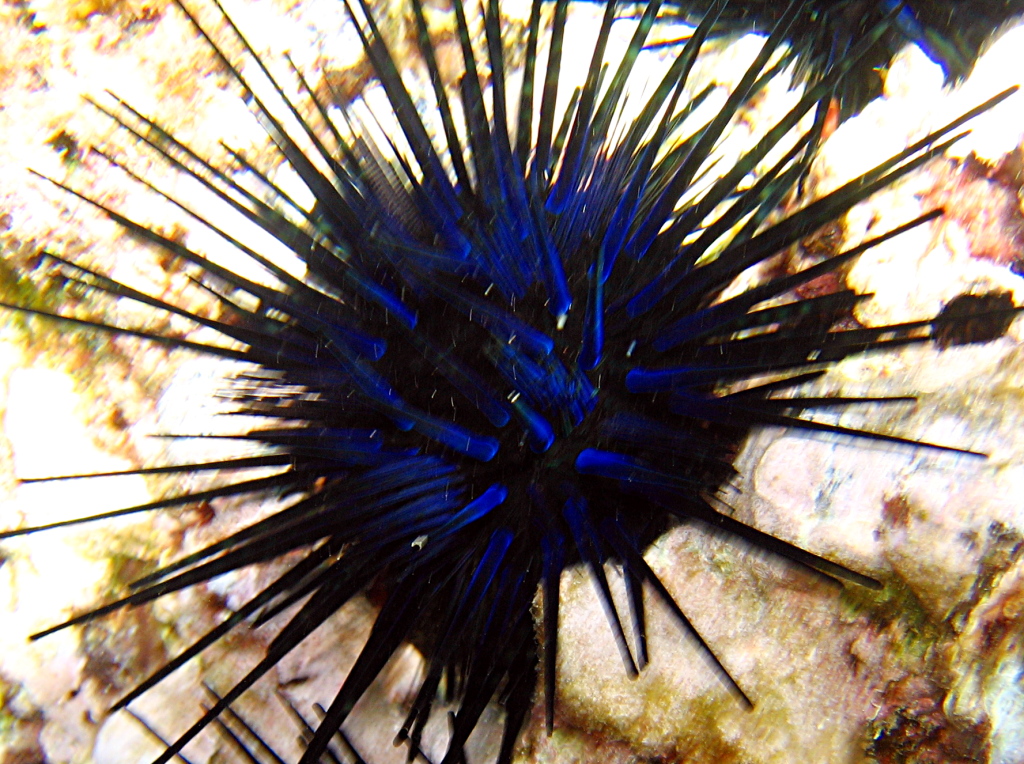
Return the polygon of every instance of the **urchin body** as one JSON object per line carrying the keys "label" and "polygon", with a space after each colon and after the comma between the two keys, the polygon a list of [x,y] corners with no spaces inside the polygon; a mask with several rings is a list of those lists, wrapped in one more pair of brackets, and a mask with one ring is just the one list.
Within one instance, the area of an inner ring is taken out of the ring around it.
{"label": "urchin body", "polygon": [[[640,555],[644,547],[676,517],[709,523],[826,574],[873,586],[873,581],[736,522],[714,502],[736,448],[750,428],[762,422],[861,435],[796,417],[801,410],[852,403],[852,399],[778,399],[834,361],[865,350],[927,339],[934,321],[877,329],[836,329],[859,297],[843,290],[811,299],[789,299],[794,289],[856,257],[854,251],[724,300],[719,296],[737,274],[773,255],[931,155],[919,146],[853,185],[771,227],[761,223],[802,174],[808,137],[751,187],[744,182],[755,165],[839,80],[844,68],[828,70],[765,146],[756,148],[697,200],[679,205],[740,106],[758,93],[757,82],[785,35],[775,34],[719,115],[693,136],[678,135],[681,85],[714,20],[710,13],[642,114],[630,123],[617,123],[616,107],[644,38],[639,35],[603,92],[601,42],[561,144],[554,136],[559,115],[546,86],[559,78],[553,55],[544,72],[537,135],[522,118],[510,138],[497,5],[490,4],[483,19],[496,105],[488,116],[466,21],[456,9],[468,75],[461,84],[465,138],[448,112],[444,138],[427,134],[367,8],[354,14],[407,146],[375,145],[300,89],[320,115],[289,129],[224,53],[223,63],[239,78],[283,154],[318,200],[304,210],[268,181],[274,204],[266,203],[122,105],[115,118],[305,260],[308,277],[298,280],[256,252],[249,252],[278,282],[272,287],[252,282],[108,208],[113,220],[195,266],[224,303],[218,319],[201,318],[66,261],[66,272],[91,286],[186,316],[239,344],[208,344],[164,336],[164,343],[258,364],[261,370],[239,378],[234,395],[242,411],[277,421],[247,435],[269,453],[214,466],[284,468],[282,473],[130,511],[266,490],[299,498],[277,515],[141,580],[128,598],[69,623],[203,581],[226,571],[302,549],[307,556],[210,634],[214,640],[250,616],[264,617],[312,595],[273,641],[266,659],[164,755],[166,759],[344,603],[372,586],[383,603],[372,635],[305,756],[313,762],[387,660],[405,638],[419,644],[429,667],[402,732],[414,751],[442,684],[458,703],[447,760],[453,762],[492,697],[504,704],[508,717],[500,760],[508,760],[532,700],[538,667],[531,608],[537,587],[542,589],[549,724],[553,699],[558,580],[565,566],[582,562],[594,577],[628,671],[647,661],[643,641],[627,642],[625,620],[642,636],[645,586],[674,610],[683,628],[701,640]],[[625,613],[615,609],[603,568],[610,559],[622,564],[630,597]],[[205,639],[122,701],[126,703],[208,644]],[[540,14],[537,3],[527,47],[535,58]],[[442,115],[451,95],[440,85],[434,92]],[[566,4],[557,9],[551,39],[558,38]],[[421,51],[428,64],[434,48],[425,35]],[[716,661],[712,662],[740,698],[745,697]],[[534,103],[521,99],[519,115],[532,115]],[[805,9],[794,2],[784,23]],[[601,33],[613,24],[611,5]]]}
{"label": "urchin body", "polygon": [[[902,4],[891,0],[815,0],[807,3],[788,31],[788,37],[798,56],[797,70],[806,73],[819,73],[848,54],[852,46],[885,17],[890,16],[894,22],[859,62],[856,76],[847,79],[836,92],[837,101],[843,117],[855,113],[881,92],[881,81],[892,57],[906,44],[917,44],[936,63],[941,66],[949,83],[966,78],[991,36],[1007,23],[1024,14],[1024,3],[1019,0],[988,0],[966,3],[955,0],[910,0]],[[752,32],[766,33],[775,27],[785,11],[785,4],[752,0],[730,3],[721,15],[716,33],[730,35]],[[705,0],[678,0],[670,4],[687,19],[701,18],[713,4]]]}

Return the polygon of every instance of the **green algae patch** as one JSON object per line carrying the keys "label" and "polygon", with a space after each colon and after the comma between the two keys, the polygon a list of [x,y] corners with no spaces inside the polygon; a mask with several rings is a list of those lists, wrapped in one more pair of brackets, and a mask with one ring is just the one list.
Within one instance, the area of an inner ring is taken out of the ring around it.
{"label": "green algae patch", "polygon": [[898,664],[907,661],[912,663],[925,659],[930,651],[940,642],[948,636],[948,626],[934,620],[912,589],[900,579],[895,578],[888,581],[882,590],[874,591],[861,587],[845,586],[839,599],[843,619],[852,622],[865,617],[879,632],[894,628],[901,636],[893,646],[899,653],[893,657]]}

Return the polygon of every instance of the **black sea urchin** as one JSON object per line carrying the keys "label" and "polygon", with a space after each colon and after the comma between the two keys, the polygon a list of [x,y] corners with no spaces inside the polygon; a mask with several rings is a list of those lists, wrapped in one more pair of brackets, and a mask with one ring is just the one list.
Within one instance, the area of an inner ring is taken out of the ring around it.
{"label": "black sea urchin", "polygon": [[[849,55],[853,47],[887,15],[894,14],[893,23],[860,58],[855,74],[845,79],[836,92],[841,115],[848,117],[880,93],[880,74],[887,68],[893,55],[909,42],[919,45],[931,59],[942,67],[948,82],[962,79],[968,75],[988,39],[1002,24],[1024,13],[1024,0],[904,0],[810,0],[795,20],[787,37],[797,54],[797,71],[807,74],[824,71],[834,62]],[[785,9],[784,4],[761,0],[730,3],[720,15],[714,34],[768,33],[780,21]],[[713,0],[671,0],[669,7],[676,9],[687,19],[698,20],[714,5]]]}
{"label": "black sea urchin", "polygon": [[[455,31],[467,72],[452,89],[443,79],[421,1],[412,0],[420,56],[433,90],[429,107],[415,102],[365,0],[349,12],[392,112],[376,115],[395,130],[373,131],[349,108],[331,109],[297,70],[275,76],[220,7],[219,30],[182,8],[237,82],[279,151],[317,201],[304,207],[238,152],[233,156],[260,184],[255,190],[209,162],[123,101],[107,110],[130,134],[300,257],[306,270],[300,278],[221,229],[198,210],[192,213],[264,268],[272,287],[220,266],[176,240],[92,201],[128,231],[194,266],[199,286],[217,296],[220,317],[208,318],[51,254],[68,279],[190,320],[225,339],[222,344],[119,327],[10,306],[18,310],[256,365],[236,378],[232,394],[241,412],[270,420],[244,437],[265,450],[261,455],[140,470],[144,473],[279,467],[275,474],[72,521],[87,521],[225,497],[268,492],[291,500],[285,509],[133,583],[130,595],[35,635],[45,635],[260,562],[299,552],[287,572],[117,703],[121,708],[242,623],[263,623],[293,604],[301,605],[270,643],[266,657],[157,759],[166,762],[350,598],[372,588],[381,605],[372,633],[313,736],[302,762],[315,762],[400,643],[412,640],[426,657],[426,672],[399,735],[414,755],[439,692],[456,701],[445,763],[456,762],[488,703],[496,699],[506,712],[499,762],[507,762],[543,674],[549,728],[553,720],[559,575],[567,565],[585,565],[597,588],[628,672],[646,664],[644,591],[659,598],[704,650],[714,670],[742,702],[750,703],[640,554],[668,525],[679,520],[705,523],[831,578],[874,588],[876,581],[735,521],[716,494],[732,473],[731,458],[750,428],[770,424],[915,445],[914,441],[801,418],[803,411],[893,399],[783,397],[848,355],[929,340],[949,317],[870,329],[839,326],[860,296],[845,289],[801,300],[795,290],[840,268],[870,246],[938,216],[931,212],[848,252],[733,294],[724,293],[733,280],[943,151],[961,125],[990,101],[832,193],[775,223],[768,219],[805,171],[816,132],[784,141],[892,25],[886,17],[821,75],[812,77],[795,107],[717,179],[707,177],[715,152],[742,109],[778,70],[782,44],[809,3],[790,2],[762,49],[716,115],[695,129],[685,120],[705,94],[687,95],[690,70],[727,3],[714,3],[634,116],[625,116],[625,92],[661,3],[648,4],[622,60],[607,66],[604,52],[618,7],[608,2],[585,82],[562,113],[556,107],[568,1],[555,3],[546,65],[539,54],[546,4],[534,1],[525,45],[524,88],[510,99],[498,1],[489,0],[481,15],[484,51],[478,50],[462,2],[454,2]],[[623,566],[628,606],[617,608],[604,571],[608,560]],[[540,666],[531,606],[542,590],[543,670]],[[774,163],[753,182],[749,177],[775,150]],[[428,129],[427,109],[437,114],[437,136]]]}

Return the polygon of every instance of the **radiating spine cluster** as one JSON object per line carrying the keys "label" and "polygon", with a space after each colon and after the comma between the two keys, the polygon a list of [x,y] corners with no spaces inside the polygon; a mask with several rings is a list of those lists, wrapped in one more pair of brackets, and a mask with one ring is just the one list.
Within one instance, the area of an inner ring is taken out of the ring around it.
{"label": "radiating spine cluster", "polygon": [[[942,318],[874,328],[837,328],[861,296],[847,290],[801,299],[796,289],[845,265],[867,248],[940,215],[933,211],[856,248],[725,298],[722,292],[741,272],[768,259],[945,150],[963,123],[1008,95],[1002,94],[830,194],[775,222],[767,221],[805,172],[820,133],[820,120],[755,181],[749,176],[830,95],[857,61],[890,28],[893,13],[851,47],[850,54],[808,84],[798,103],[731,167],[708,179],[717,148],[742,110],[784,66],[783,43],[808,3],[794,0],[717,114],[695,129],[687,119],[709,92],[687,97],[693,65],[727,3],[714,2],[635,117],[625,116],[624,95],[662,6],[648,3],[620,62],[604,61],[618,5],[607,3],[585,81],[561,114],[556,105],[569,2],[556,2],[542,68],[544,2],[533,2],[525,44],[525,83],[516,99],[514,139],[498,1],[482,9],[486,61],[479,61],[462,1],[452,5],[466,73],[455,86],[443,81],[421,0],[411,0],[421,62],[429,77],[442,134],[431,135],[365,0],[345,5],[388,102],[400,134],[374,139],[349,106],[326,104],[294,67],[289,82],[277,77],[215,0],[221,32],[180,6],[236,81],[279,152],[317,201],[305,209],[237,150],[231,155],[259,186],[256,190],[208,161],[124,102],[103,109],[132,136],[294,252],[307,268],[301,279],[182,202],[172,200],[264,268],[273,286],[242,277],[176,240],[92,201],[123,228],[191,264],[201,288],[217,298],[221,315],[210,319],[51,254],[65,275],[90,287],[190,319],[227,340],[214,344],[14,308],[255,365],[233,382],[238,411],[270,420],[243,437],[266,453],[220,461],[135,470],[142,473],[281,467],[281,471],[74,522],[263,492],[293,497],[285,509],[135,581],[128,596],[51,628],[39,636],[197,584],[233,570],[304,549],[306,557],[120,701],[125,705],[244,622],[257,626],[301,602],[270,643],[266,656],[158,759],[167,761],[346,602],[372,586],[384,600],[370,638],[313,736],[302,762],[315,762],[398,646],[410,639],[426,657],[426,673],[399,734],[414,757],[440,695],[455,703],[445,764],[456,763],[487,705],[497,699],[507,714],[499,761],[508,763],[533,699],[541,652],[548,728],[553,726],[559,577],[567,565],[583,564],[592,575],[628,672],[646,664],[644,589],[666,604],[740,701],[749,701],[641,555],[647,544],[677,519],[705,522],[824,575],[876,588],[878,582],[734,520],[715,495],[732,473],[731,458],[750,429],[765,423],[915,445],[916,441],[801,418],[810,409],[907,399],[799,397],[797,388],[852,354],[929,340]],[[619,563],[628,593],[625,611],[615,606],[604,565]],[[544,643],[538,652],[531,609],[538,586],[543,594]],[[253,85],[250,65],[267,86]]]}
{"label": "radiating spine cluster", "polygon": [[[857,112],[881,92],[882,81],[891,59],[909,44],[917,45],[933,61],[941,67],[948,83],[962,80],[968,76],[992,34],[1009,21],[1024,14],[1024,0],[977,0],[967,3],[956,0],[808,0],[791,28],[787,40],[796,54],[795,69],[798,76],[811,78],[848,56],[867,30],[873,28],[886,16],[891,22],[871,46],[861,54],[853,74],[842,82],[835,95],[835,103],[841,116],[847,117]],[[729,3],[720,15],[712,34],[727,37],[753,32],[766,33],[775,27],[785,10],[785,4],[753,0]],[[665,8],[697,23],[714,5],[714,0],[669,0]]]}

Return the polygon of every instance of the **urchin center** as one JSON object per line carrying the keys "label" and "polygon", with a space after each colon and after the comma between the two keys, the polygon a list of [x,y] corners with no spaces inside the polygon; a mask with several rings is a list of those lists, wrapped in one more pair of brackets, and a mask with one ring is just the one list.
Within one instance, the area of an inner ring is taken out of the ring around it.
{"label": "urchin center", "polygon": [[556,444],[561,444],[583,425],[589,414],[597,407],[598,391],[586,373],[575,364],[564,364],[554,353],[539,357],[530,355],[511,343],[494,343],[488,351],[489,358],[510,390],[507,398],[525,438],[525,443],[535,455],[548,454]]}

